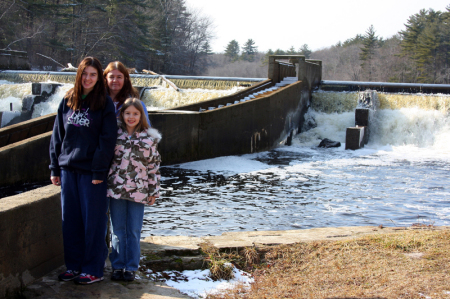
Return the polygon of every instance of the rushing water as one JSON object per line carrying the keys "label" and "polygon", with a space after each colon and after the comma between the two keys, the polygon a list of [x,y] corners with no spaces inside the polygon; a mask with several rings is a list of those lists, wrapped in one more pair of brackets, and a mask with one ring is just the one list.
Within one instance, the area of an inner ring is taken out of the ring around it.
{"label": "rushing water", "polygon": [[[242,87],[234,87],[227,90],[188,89],[181,89],[177,91],[170,87],[157,87],[157,88],[145,90],[143,94],[142,99],[149,110],[156,110],[172,108],[196,103],[232,94],[244,88]],[[31,83],[18,84],[2,80],[0,83],[0,111],[9,111],[12,103],[14,111],[22,111],[22,100],[24,96],[31,95]],[[73,87],[73,84],[67,83],[56,89],[55,93],[46,101],[35,105],[33,108],[32,118],[34,118],[56,112],[60,102],[68,90]]]}
{"label": "rushing water", "polygon": [[[354,112],[348,112],[353,108],[342,108],[356,106],[357,95],[348,93],[334,93],[331,98],[314,95],[312,107],[322,106],[324,111],[308,110],[307,123],[315,123],[315,127],[295,137],[292,146],[286,146],[270,151],[248,155],[223,157],[193,162],[162,168],[163,179],[161,199],[153,206],[146,208],[143,236],[156,235],[189,235],[193,236],[216,235],[229,231],[284,230],[334,226],[358,226],[362,225],[407,226],[415,223],[441,225],[450,225],[450,122],[447,109],[450,97],[441,95],[423,96],[430,103],[445,103],[440,110],[432,110],[433,104],[420,108],[405,104],[408,108],[378,110],[376,114],[369,144],[363,149],[355,151],[345,150],[345,129],[354,125]],[[343,143],[340,148],[317,148],[321,138],[329,138]],[[382,106],[399,102],[397,95],[380,95]],[[402,100],[407,102],[408,97],[420,97],[421,95],[403,95]],[[339,103],[339,95],[344,101]],[[347,104],[354,101],[355,106]]]}

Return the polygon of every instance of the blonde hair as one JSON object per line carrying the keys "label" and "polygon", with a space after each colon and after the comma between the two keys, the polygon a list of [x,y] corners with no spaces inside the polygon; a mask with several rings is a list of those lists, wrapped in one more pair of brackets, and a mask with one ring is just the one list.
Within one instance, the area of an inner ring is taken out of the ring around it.
{"label": "blonde hair", "polygon": [[133,106],[140,112],[140,119],[135,129],[135,132],[141,132],[148,129],[150,127],[147,121],[143,107],[141,101],[137,98],[129,98],[124,101],[124,102],[120,110],[119,120],[121,121],[121,125],[122,129],[126,130],[126,125],[123,118],[123,115],[125,111],[128,107]]}

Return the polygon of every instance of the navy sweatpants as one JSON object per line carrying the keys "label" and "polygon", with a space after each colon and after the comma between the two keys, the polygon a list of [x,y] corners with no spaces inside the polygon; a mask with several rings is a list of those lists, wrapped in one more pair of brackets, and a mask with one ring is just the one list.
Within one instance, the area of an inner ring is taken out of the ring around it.
{"label": "navy sweatpants", "polygon": [[78,271],[99,277],[103,277],[103,270],[108,251],[105,239],[107,228],[107,217],[108,203],[106,195],[107,184],[106,180],[99,184],[92,184],[92,174],[81,174],[67,170],[61,170],[61,191],[62,223],[65,263],[68,270]]}

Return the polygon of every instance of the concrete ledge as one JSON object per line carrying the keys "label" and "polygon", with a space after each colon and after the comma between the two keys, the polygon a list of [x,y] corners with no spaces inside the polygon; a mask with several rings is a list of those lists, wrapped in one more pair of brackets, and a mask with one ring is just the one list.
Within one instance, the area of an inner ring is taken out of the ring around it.
{"label": "concrete ledge", "polygon": [[13,196],[0,199],[0,238],[2,245],[0,249],[0,298],[15,295],[21,289],[64,263],[63,258],[63,248],[61,222],[60,188],[52,185]]}
{"label": "concrete ledge", "polygon": [[[376,226],[356,226],[352,227],[331,227],[297,230],[275,231],[260,231],[228,232],[218,236],[192,237],[182,236],[158,236],[146,237],[141,243],[141,253],[164,251],[170,254],[175,254],[182,255],[183,251],[195,254],[199,249],[199,244],[205,242],[209,242],[216,247],[223,249],[231,249],[242,248],[257,245],[257,244],[264,245],[294,244],[294,243],[324,240],[345,240],[373,234],[384,234],[397,232],[406,230],[423,229],[419,227],[385,227],[381,228]],[[446,226],[439,226],[425,229],[442,230],[448,230],[450,227]]]}
{"label": "concrete ledge", "polygon": [[13,143],[19,142],[24,140],[47,132],[52,131],[55,118],[56,118],[56,112],[45,116],[43,116],[29,120],[13,125],[5,127],[0,129],[0,147],[3,147]]}
{"label": "concrete ledge", "polygon": [[44,182],[48,180],[50,183],[50,173],[49,166],[50,162],[49,153],[49,145],[52,132],[51,131],[37,136],[0,148],[0,158],[2,171],[0,171],[0,187],[16,185],[26,183]]}

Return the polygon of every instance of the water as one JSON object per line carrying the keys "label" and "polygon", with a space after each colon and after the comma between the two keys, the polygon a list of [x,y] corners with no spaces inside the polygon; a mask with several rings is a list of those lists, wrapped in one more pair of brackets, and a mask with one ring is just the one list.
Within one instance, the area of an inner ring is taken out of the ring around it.
{"label": "water", "polygon": [[149,110],[156,110],[173,108],[181,106],[193,104],[216,98],[218,98],[232,94],[244,89],[243,87],[235,87],[225,90],[190,89],[182,89],[178,92],[172,88],[164,88],[160,87],[158,88],[145,90],[142,99]]}
{"label": "water", "polygon": [[31,83],[18,84],[14,84],[10,82],[4,80],[0,80],[0,111],[10,111],[10,104],[13,104],[13,111],[22,111],[22,98],[27,95],[31,95]]}
{"label": "water", "polygon": [[[355,151],[345,150],[345,129],[354,125],[354,113],[342,108],[343,104],[333,100],[319,99],[315,96],[316,103],[323,107],[326,112],[311,109],[307,115],[308,122],[317,126],[293,138],[293,146],[284,146],[271,151],[248,155],[223,157],[181,164],[162,168],[162,189],[161,197],[154,206],[146,207],[143,231],[143,237],[153,235],[183,235],[196,236],[217,235],[231,231],[287,230],[337,226],[409,226],[416,223],[439,225],[450,225],[450,190],[448,183],[450,176],[450,122],[447,109],[433,110],[431,106],[402,108],[394,110],[384,109],[377,111],[370,143],[363,149]],[[326,149],[317,147],[322,137],[342,142],[341,148]],[[434,100],[445,104],[440,107],[448,107],[450,97],[436,94]],[[345,101],[354,96],[341,92]],[[384,104],[389,103],[390,94],[385,96]]]}
{"label": "water", "polygon": [[[142,99],[149,110],[157,110],[177,107],[200,102],[229,95],[244,89],[244,87],[235,87],[225,90],[189,89],[183,89],[176,91],[170,87],[156,87],[158,88],[145,90]],[[31,83],[19,84],[6,81],[0,79],[0,111],[9,111],[11,102],[13,105],[13,110],[18,111],[22,111],[22,100],[24,96],[31,95]],[[33,109],[32,118],[35,118],[56,112],[60,102],[68,90],[72,88],[74,84],[66,83],[56,89],[55,93],[46,101],[35,105]]]}

